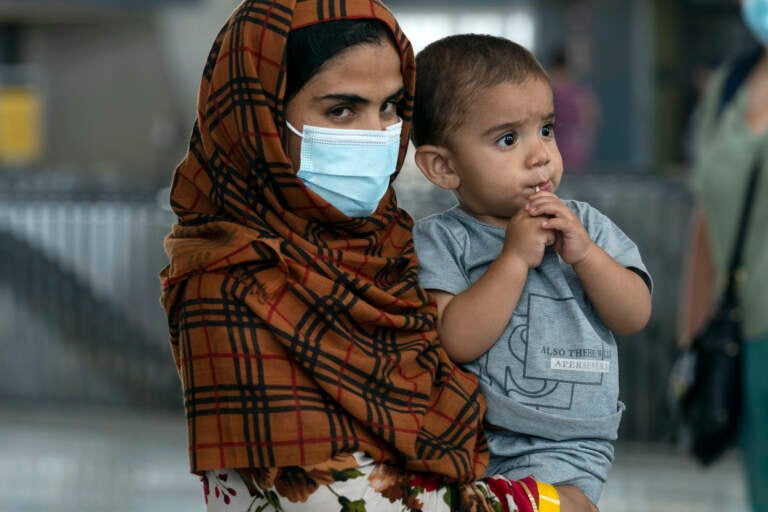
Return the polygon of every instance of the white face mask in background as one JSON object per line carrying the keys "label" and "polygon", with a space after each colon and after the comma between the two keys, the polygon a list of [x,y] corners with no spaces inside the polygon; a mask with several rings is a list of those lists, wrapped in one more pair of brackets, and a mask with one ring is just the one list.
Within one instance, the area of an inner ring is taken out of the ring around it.
{"label": "white face mask in background", "polygon": [[744,21],[753,34],[760,42],[763,46],[768,46],[768,0],[744,0],[742,3],[742,14]]}
{"label": "white face mask in background", "polygon": [[304,125],[302,134],[288,122],[289,129],[302,138],[299,170],[297,175],[307,187],[349,217],[366,217],[372,215],[388,188],[391,175],[395,172],[399,152],[402,124],[401,120],[383,130],[357,130],[317,127]]}

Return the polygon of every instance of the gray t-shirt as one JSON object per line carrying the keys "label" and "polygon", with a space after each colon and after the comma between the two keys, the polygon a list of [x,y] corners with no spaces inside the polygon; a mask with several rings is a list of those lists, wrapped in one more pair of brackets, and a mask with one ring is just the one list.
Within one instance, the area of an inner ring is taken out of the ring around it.
{"label": "gray t-shirt", "polygon": [[[593,309],[574,270],[551,248],[547,248],[541,266],[530,270],[516,309],[501,337],[485,354],[464,366],[477,375],[488,406],[485,420],[500,430],[489,430],[489,440],[492,456],[531,458],[542,451],[558,451],[559,455],[551,460],[571,459],[570,464],[603,482],[612,462],[613,452],[607,441],[615,440],[624,405],[618,400],[618,361],[615,339]],[[461,293],[481,277],[503,248],[505,229],[480,222],[455,206],[444,212],[419,220],[414,228],[414,240],[419,262],[419,280],[423,288],[439,290],[455,295]],[[566,204],[577,214],[592,240],[620,264],[637,272],[651,288],[652,282],[635,244],[607,217],[586,203],[566,200]],[[548,480],[555,483],[574,482],[574,471],[554,472],[547,461]],[[593,499],[601,491],[598,486],[585,492]],[[531,460],[521,471],[537,467],[536,461]],[[502,463],[492,459],[491,469]],[[585,450],[594,455],[593,459],[585,456]]]}

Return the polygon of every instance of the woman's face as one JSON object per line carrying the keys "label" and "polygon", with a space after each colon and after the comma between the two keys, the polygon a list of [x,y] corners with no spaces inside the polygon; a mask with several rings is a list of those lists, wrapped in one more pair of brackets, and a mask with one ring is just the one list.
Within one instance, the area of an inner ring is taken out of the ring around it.
{"label": "woman's face", "polygon": [[[397,105],[405,92],[399,53],[389,40],[383,42],[359,44],[343,51],[325,63],[321,68],[286,104],[286,118],[298,131],[302,131],[305,124],[313,126],[347,129],[382,130],[398,121]],[[287,151],[295,169],[299,169],[301,138],[287,129]]]}

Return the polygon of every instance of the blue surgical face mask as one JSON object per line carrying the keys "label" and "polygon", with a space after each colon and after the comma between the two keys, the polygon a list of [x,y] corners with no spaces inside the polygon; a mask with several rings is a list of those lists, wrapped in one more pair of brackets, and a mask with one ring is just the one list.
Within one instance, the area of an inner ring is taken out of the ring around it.
{"label": "blue surgical face mask", "polygon": [[288,122],[288,128],[302,138],[299,169],[297,175],[307,187],[349,217],[366,217],[372,215],[388,188],[391,175],[395,172],[399,152],[402,124],[401,120],[383,130],[359,130],[318,127],[304,125],[302,134]]}
{"label": "blue surgical face mask", "polygon": [[763,46],[768,46],[768,0],[744,0],[742,3],[742,14],[744,21],[753,34],[760,42]]}

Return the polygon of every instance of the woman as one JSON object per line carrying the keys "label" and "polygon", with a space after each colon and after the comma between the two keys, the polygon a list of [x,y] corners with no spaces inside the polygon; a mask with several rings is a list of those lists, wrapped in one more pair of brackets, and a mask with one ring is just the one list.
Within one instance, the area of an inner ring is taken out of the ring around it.
{"label": "woman", "polygon": [[746,339],[742,349],[743,365],[744,415],[741,426],[744,465],[753,511],[768,510],[768,382],[765,378],[765,370],[768,365],[768,316],[765,309],[768,302],[768,241],[764,231],[768,216],[768,51],[768,0],[746,0],[741,3],[744,21],[762,46],[724,67],[713,76],[698,109],[698,124],[696,132],[696,158],[692,184],[696,206],[694,211],[680,329],[681,344],[685,343],[703,326],[711,311],[715,298],[723,288],[742,210],[750,174],[755,165],[760,166],[742,259],[747,277],[738,289],[743,314],[743,331]]}
{"label": "woman", "polygon": [[[237,8],[215,41],[203,76],[197,119],[188,154],[174,174],[171,202],[180,220],[165,242],[171,263],[163,272],[163,303],[168,314],[172,348],[184,391],[192,472],[202,475],[209,510],[491,510],[495,505],[523,511],[555,504],[557,492],[529,478],[516,483],[494,478],[475,484],[489,460],[481,427],[484,404],[475,379],[453,366],[435,337],[435,309],[426,293],[418,287],[409,216],[398,208],[390,183],[406,154],[414,79],[412,47],[387,9],[376,0],[316,1],[246,1]],[[594,510],[580,491],[566,485],[558,490],[563,512]]]}

